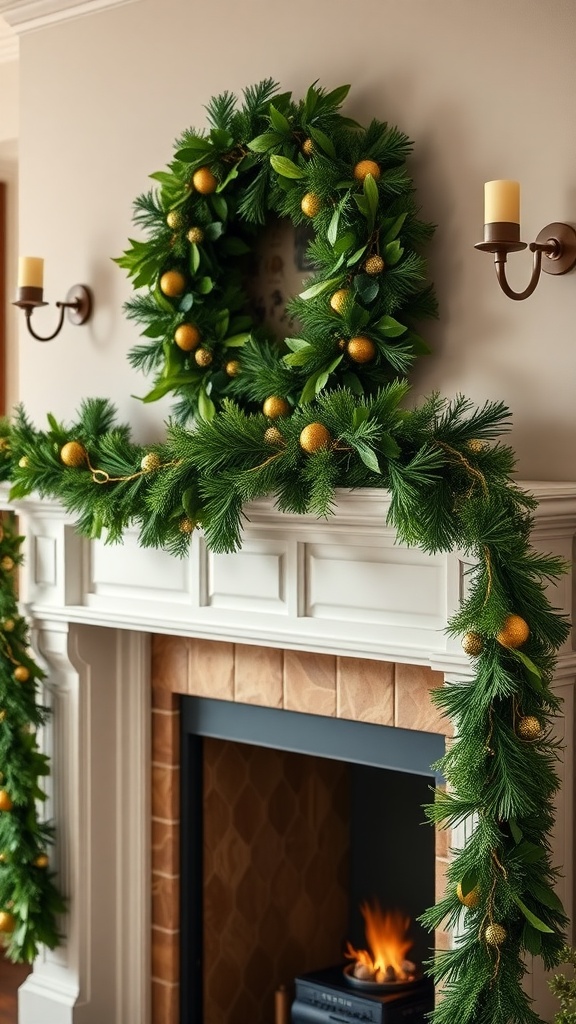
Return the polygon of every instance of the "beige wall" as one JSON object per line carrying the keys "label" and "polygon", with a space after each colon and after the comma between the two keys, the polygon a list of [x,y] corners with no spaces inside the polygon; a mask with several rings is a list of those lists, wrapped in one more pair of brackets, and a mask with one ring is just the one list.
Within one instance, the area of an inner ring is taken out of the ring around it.
{"label": "beige wall", "polygon": [[[97,314],[90,328],[69,328],[48,346],[21,335],[21,397],[39,422],[48,409],[68,418],[85,395],[110,395],[141,439],[159,435],[169,406],[143,407],[128,396],[146,393],[146,380],[129,368],[125,356],[138,334],[120,312],[129,291],[125,278],[109,258],[120,253],[131,230],[131,200],[148,185],[147,174],[162,167],[171,156],[173,138],[190,124],[203,125],[203,105],[217,91],[238,89],[270,74],[299,96],[316,77],[328,88],[347,81],[354,84],[346,111],[365,123],[374,115],[399,124],[417,142],[411,166],[425,215],[439,225],[430,254],[441,310],[441,322],[426,329],[435,353],[417,373],[415,392],[467,393],[475,402],[502,398],[512,407],[520,473],[525,478],[576,478],[575,381],[576,274],[543,280],[534,297],[523,303],[511,303],[497,289],[491,257],[473,250],[482,230],[482,185],[490,177],[517,177],[523,184],[523,234],[529,242],[549,220],[576,220],[575,60],[576,6],[572,0],[368,0],[356,5],[335,0],[256,0],[191,3],[187,0],[144,0],[24,36],[21,41],[21,251],[47,257],[46,297],[57,300],[73,282],[85,280],[95,289]],[[510,274],[517,288],[529,277],[529,255],[514,256]],[[52,308],[41,313],[47,330],[55,314]]]}

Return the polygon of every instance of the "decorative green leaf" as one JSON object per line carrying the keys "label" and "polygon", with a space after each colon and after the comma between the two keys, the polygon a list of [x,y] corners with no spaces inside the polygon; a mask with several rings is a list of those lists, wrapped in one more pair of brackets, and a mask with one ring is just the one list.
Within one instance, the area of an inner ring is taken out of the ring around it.
{"label": "decorative green leaf", "polygon": [[327,239],[331,245],[334,245],[337,239],[339,221],[341,212],[339,207],[336,207],[332,216],[327,233]]}
{"label": "decorative green leaf", "polygon": [[207,395],[204,387],[200,387],[198,395],[198,413],[202,420],[210,422],[214,417],[216,413],[216,408],[214,403],[211,398]]}
{"label": "decorative green leaf", "polygon": [[367,406],[357,406],[354,410],[353,419],[353,424],[354,428],[357,428],[368,419],[369,415],[369,410]]}
{"label": "decorative green leaf", "polygon": [[330,138],[326,134],[316,127],[310,127],[309,131],[312,138],[329,157],[334,160],[336,159],[336,150]]}
{"label": "decorative green leaf", "polygon": [[533,843],[526,840],[524,840],[514,849],[514,856],[518,859],[525,863],[536,863],[545,858],[545,852],[543,848]]}
{"label": "decorative green leaf", "polygon": [[315,284],[301,293],[299,297],[304,300],[308,300],[316,297],[330,290],[340,283],[341,279],[337,277],[333,277]]}
{"label": "decorative green leaf", "polygon": [[336,88],[327,94],[324,100],[326,105],[336,109],[341,105],[348,94],[351,86],[348,84]]}
{"label": "decorative green leaf", "polygon": [[523,837],[522,831],[514,818],[510,818],[508,822],[512,836],[516,844],[518,844],[522,841]]}
{"label": "decorative green leaf", "polygon": [[253,151],[257,153],[264,153],[282,141],[283,136],[277,132],[267,132],[258,136],[248,143],[248,147]]}
{"label": "decorative green leaf", "polygon": [[297,338],[286,338],[285,341],[286,346],[293,352],[297,352],[301,349],[309,347],[310,343],[303,339]]}
{"label": "decorative green leaf", "polygon": [[356,238],[353,232],[348,231],[334,242],[334,252],[338,255],[347,251],[355,244]]}
{"label": "decorative green leaf", "polygon": [[270,118],[276,131],[285,135],[291,133],[291,127],[289,122],[283,114],[275,108],[273,104],[270,104],[269,109]]}
{"label": "decorative green leaf", "polygon": [[362,257],[366,252],[368,245],[366,244],[356,250],[349,258],[347,262],[347,266],[350,267],[354,266]]}
{"label": "decorative green leaf", "polygon": [[399,241],[395,240],[387,244],[384,249],[384,253],[383,257],[385,262],[385,266],[390,267],[394,266],[398,263],[402,256],[404,251]]}
{"label": "decorative green leaf", "polygon": [[220,193],[225,190],[229,183],[237,178],[239,173],[240,164],[236,164],[236,165],[232,167],[226,176],[219,184],[216,191]]}
{"label": "decorative green leaf", "polygon": [[398,217],[394,219],[386,218],[380,234],[380,242],[381,246],[385,246],[390,242],[396,239],[406,219],[407,214],[403,213]]}
{"label": "decorative green leaf", "polygon": [[270,163],[275,171],[282,176],[291,179],[301,179],[305,177],[304,171],[296,165],[293,161],[286,157],[273,154],[270,158]]}
{"label": "decorative green leaf", "polygon": [[223,223],[219,221],[210,223],[206,226],[205,231],[205,235],[206,239],[210,241],[214,241],[218,239],[223,233],[224,227]]}
{"label": "decorative green leaf", "polygon": [[194,297],[191,292],[187,292],[182,298],[179,304],[179,311],[185,313],[189,311],[192,307],[194,302]]}
{"label": "decorative green leaf", "polygon": [[223,343],[226,348],[230,348],[243,347],[252,336],[251,332],[244,332],[225,339]]}
{"label": "decorative green leaf", "polygon": [[288,353],[283,357],[283,361],[286,365],[293,366],[304,366],[309,361],[310,357],[314,352],[314,347],[311,345],[306,345],[306,347],[294,352]]}
{"label": "decorative green leaf", "polygon": [[368,174],[364,179],[363,186],[364,194],[366,198],[369,214],[373,222],[378,208],[379,199],[378,188],[372,174]]}
{"label": "decorative green leaf", "polygon": [[380,475],[381,471],[376,454],[366,443],[360,440],[352,442],[363,463],[372,471]]}
{"label": "decorative green leaf", "polygon": [[407,327],[391,316],[385,315],[376,323],[376,329],[385,336],[394,338],[403,335],[407,331]]}
{"label": "decorative green leaf", "polygon": [[196,289],[200,295],[206,295],[210,293],[214,287],[214,283],[211,277],[206,276],[199,279],[196,286]]}
{"label": "decorative green leaf", "polygon": [[316,383],[322,372],[323,371],[313,374],[306,382],[299,399],[299,404],[306,404],[312,401],[316,396]]}
{"label": "decorative green leaf", "polygon": [[200,263],[200,251],[196,243],[192,243],[190,249],[190,270],[192,275],[195,275],[199,267]]}
{"label": "decorative green leaf", "polygon": [[554,890],[531,880],[530,887],[530,893],[543,905],[550,909],[563,913],[564,909],[562,902]]}
{"label": "decorative green leaf", "polygon": [[520,897],[513,893],[512,898],[533,928],[541,932],[546,933],[553,934],[553,929],[551,928],[538,918],[533,912],[529,910],[520,898]]}
{"label": "decorative green leaf", "polygon": [[520,661],[526,670],[527,677],[534,689],[541,693],[544,691],[544,687],[542,677],[542,673],[532,660],[523,652],[509,647],[509,652]]}
{"label": "decorative green leaf", "polygon": [[216,215],[220,220],[225,221],[228,215],[228,205],[224,197],[218,194],[214,194],[209,197],[213,209]]}
{"label": "decorative green leaf", "polygon": [[397,459],[401,453],[401,448],[389,432],[383,432],[378,439],[379,446],[385,456],[391,459]]}

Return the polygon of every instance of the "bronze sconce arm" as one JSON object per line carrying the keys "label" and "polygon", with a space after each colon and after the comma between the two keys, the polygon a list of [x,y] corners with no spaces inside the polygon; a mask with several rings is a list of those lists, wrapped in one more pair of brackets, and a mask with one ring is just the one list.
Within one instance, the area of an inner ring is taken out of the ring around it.
{"label": "bronze sconce arm", "polygon": [[58,335],[63,325],[66,313],[70,323],[77,325],[82,325],[90,318],[92,310],[92,298],[91,293],[85,285],[74,285],[67,294],[65,301],[56,301],[56,306],[60,311],[59,320],[55,330],[47,336],[41,336],[32,328],[31,318],[35,308],[48,305],[43,299],[43,288],[34,286],[21,286],[18,290],[18,299],[12,304],[25,311],[27,330],[37,340],[43,342],[52,340]]}
{"label": "bronze sconce arm", "polygon": [[[522,300],[530,296],[536,288],[542,271],[554,275],[565,274],[576,265],[576,231],[569,224],[554,222],[546,226],[529,246],[520,240],[519,224],[511,222],[495,222],[484,225],[484,241],[475,245],[476,249],[494,253],[494,260],[497,277],[501,288],[506,296],[514,300]],[[521,292],[514,291],[507,281],[505,268],[508,253],[522,250],[528,247],[533,254],[533,262],[531,278],[527,287]]]}

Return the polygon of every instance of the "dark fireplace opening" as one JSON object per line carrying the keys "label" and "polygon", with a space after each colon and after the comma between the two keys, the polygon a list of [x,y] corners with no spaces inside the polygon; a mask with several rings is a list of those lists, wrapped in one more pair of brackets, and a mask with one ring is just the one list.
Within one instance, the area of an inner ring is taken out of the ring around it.
{"label": "dark fireplace opening", "polygon": [[[423,804],[430,801],[435,778],[429,766],[443,753],[443,736],[188,696],[182,700],[181,811],[181,1024],[282,1024],[291,1019],[288,1008],[298,990],[293,1022],[341,1020],[421,1020],[432,1007],[431,985],[420,980],[422,963],[427,959],[434,941],[416,919],[435,899],[434,830],[424,822]],[[346,948],[366,949],[366,906],[399,913],[408,923],[410,975],[392,989],[390,975],[364,985],[350,975],[352,961],[344,956]],[[405,994],[411,982],[415,997]]]}

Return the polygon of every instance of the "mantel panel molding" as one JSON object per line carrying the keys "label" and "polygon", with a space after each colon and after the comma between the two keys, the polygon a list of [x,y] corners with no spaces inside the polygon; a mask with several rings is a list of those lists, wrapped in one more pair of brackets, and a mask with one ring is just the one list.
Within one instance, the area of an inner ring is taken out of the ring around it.
{"label": "mantel panel molding", "polygon": [[[82,17],[104,9],[122,6],[128,3],[138,2],[138,0],[0,0],[0,14],[11,28],[18,34],[22,34],[44,28],[56,23]],[[1,44],[2,38],[0,35],[0,54],[2,53]]]}

